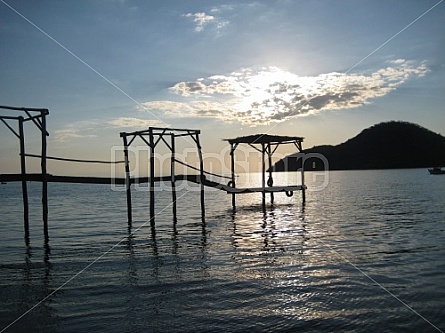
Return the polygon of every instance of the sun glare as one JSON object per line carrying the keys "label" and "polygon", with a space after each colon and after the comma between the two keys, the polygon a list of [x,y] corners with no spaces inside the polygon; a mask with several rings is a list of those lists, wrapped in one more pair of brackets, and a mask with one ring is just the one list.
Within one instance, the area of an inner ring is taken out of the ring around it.
{"label": "sun glare", "polygon": [[295,103],[295,97],[297,96],[304,99],[314,93],[315,81],[316,78],[310,77],[301,77],[292,73],[282,70],[276,67],[268,67],[256,73],[252,73],[244,77],[244,86],[242,97],[236,107],[240,110],[249,110],[253,119],[273,119],[275,115],[279,114],[283,108],[287,108]]}

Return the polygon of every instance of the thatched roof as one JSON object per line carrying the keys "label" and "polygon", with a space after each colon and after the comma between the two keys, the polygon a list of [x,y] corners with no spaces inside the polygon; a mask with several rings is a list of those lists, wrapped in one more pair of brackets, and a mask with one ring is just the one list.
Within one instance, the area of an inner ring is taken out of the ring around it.
{"label": "thatched roof", "polygon": [[283,136],[264,134],[256,134],[247,136],[239,137],[232,139],[224,139],[231,144],[238,143],[254,144],[271,143],[285,143],[302,142],[304,138],[303,137],[287,136]]}

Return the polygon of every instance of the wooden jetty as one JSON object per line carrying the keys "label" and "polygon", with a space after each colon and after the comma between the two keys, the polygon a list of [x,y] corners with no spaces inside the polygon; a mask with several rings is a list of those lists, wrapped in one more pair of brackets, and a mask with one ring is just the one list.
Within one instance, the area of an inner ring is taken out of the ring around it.
{"label": "wooden jetty", "polygon": [[[212,174],[221,178],[229,178],[230,180],[227,185],[208,180],[203,165],[202,149],[199,138],[200,130],[165,128],[151,127],[147,130],[133,132],[121,132],[120,135],[123,139],[124,148],[127,202],[128,222],[131,223],[132,219],[131,190],[131,179],[128,155],[128,148],[134,141],[138,137],[150,147],[149,163],[150,167],[150,220],[154,222],[155,210],[155,196],[154,185],[156,181],[155,172],[155,149],[161,141],[168,147],[171,153],[170,176],[166,177],[171,181],[173,209],[173,214],[176,218],[176,190],[175,181],[180,180],[186,180],[199,184],[201,188],[201,210],[203,220],[205,216],[204,185],[226,191],[232,195],[232,207],[236,209],[236,195],[247,193],[262,193],[262,205],[264,210],[266,201],[266,193],[270,193],[271,203],[274,203],[274,192],[285,192],[287,196],[292,196],[294,191],[302,191],[303,204],[305,200],[304,168],[301,169],[301,185],[273,186],[272,167],[272,155],[280,145],[292,144],[302,153],[302,137],[262,134],[240,137],[233,139],[227,139],[231,146],[230,152],[231,160],[231,177]],[[235,159],[235,151],[240,143],[248,145],[262,154],[262,187],[236,188]],[[191,137],[195,143],[199,161],[199,169],[176,159],[175,140],[179,137]],[[175,175],[175,162],[199,171],[199,175]],[[268,159],[268,172],[266,168],[266,154]],[[266,170],[270,176],[266,182]]]}
{"label": "wooden jetty", "polygon": [[[41,171],[42,193],[42,215],[45,239],[48,239],[48,223],[47,178],[47,137],[49,134],[46,129],[46,117],[49,113],[49,109],[39,108],[31,108],[4,106],[0,106],[0,109],[20,112],[20,116],[0,115],[0,121],[19,139],[20,149],[21,173],[22,191],[24,210],[24,220],[25,238],[28,239],[29,233],[29,210],[27,189],[26,176],[26,164],[25,141],[24,123],[30,121],[32,122],[41,133]],[[11,123],[17,123],[18,131]]]}
{"label": "wooden jetty", "polygon": [[[48,240],[48,211],[47,186],[48,182],[83,183],[125,185],[127,201],[127,214],[129,226],[132,222],[132,209],[131,184],[149,183],[150,201],[149,207],[150,215],[150,222],[154,225],[155,213],[155,182],[171,182],[173,216],[176,221],[176,181],[188,181],[200,185],[200,199],[202,220],[205,220],[205,210],[204,187],[210,187],[218,189],[232,195],[232,207],[236,209],[236,195],[248,193],[262,193],[262,205],[264,210],[266,201],[266,193],[270,194],[272,205],[274,201],[274,193],[283,192],[292,197],[294,191],[302,191],[302,199],[304,204],[305,200],[304,168],[301,169],[301,184],[278,186],[273,186],[272,163],[272,156],[280,145],[290,144],[295,146],[302,153],[302,137],[261,134],[240,137],[233,139],[227,139],[230,145],[231,167],[231,173],[230,177],[211,173],[204,170],[203,154],[199,136],[201,130],[151,127],[145,130],[130,132],[121,132],[120,136],[123,140],[124,161],[103,161],[81,160],[47,156],[46,138],[49,134],[46,129],[46,117],[49,113],[48,109],[23,108],[4,106],[0,106],[0,109],[22,112],[21,116],[0,115],[0,120],[20,141],[21,174],[0,174],[0,181],[4,183],[17,181],[22,183],[24,214],[25,239],[29,238],[29,213],[27,187],[27,181],[42,182],[42,192],[43,222],[45,239]],[[60,176],[47,173],[46,166],[47,159],[59,160],[69,162],[94,163],[125,163],[125,177],[96,177]],[[235,151],[240,144],[246,144],[261,154],[261,187],[236,187],[235,160]],[[132,177],[130,171],[129,146],[138,138],[149,147],[149,177]],[[187,137],[195,145],[199,163],[199,168],[187,164],[176,158],[176,140],[181,137]],[[41,132],[41,155],[26,154],[25,149],[25,137],[23,123],[31,120]],[[170,150],[170,176],[155,176],[155,149],[161,142]],[[35,173],[31,174],[26,172],[26,156],[41,158],[41,173]],[[175,169],[176,163],[195,170],[199,174],[176,174]],[[207,179],[206,175],[210,175],[229,179],[228,183],[224,184]],[[17,130],[11,122],[16,122],[18,126]],[[268,167],[266,170],[266,156],[268,161]],[[266,172],[269,176],[266,182]]]}
{"label": "wooden jetty", "polygon": [[[276,151],[280,145],[290,144],[295,146],[299,152],[302,152],[302,143],[305,138],[292,136],[281,136],[265,134],[257,134],[255,135],[245,136],[232,139],[226,139],[230,145],[231,167],[231,173],[232,177],[229,183],[231,190],[226,191],[232,194],[232,207],[236,208],[236,194],[243,193],[262,192],[262,202],[263,208],[265,207],[266,193],[270,193],[271,201],[273,205],[275,192],[285,192],[287,196],[292,196],[294,191],[302,191],[303,204],[305,201],[305,193],[306,187],[304,183],[304,163],[301,169],[301,185],[279,186],[273,186],[272,163],[272,156]],[[236,188],[235,161],[235,151],[239,144],[246,144],[261,153],[262,161],[261,165],[262,183],[261,187],[251,188]],[[268,161],[268,171],[266,169],[266,154]],[[269,175],[267,182],[266,181],[266,171]]]}
{"label": "wooden jetty", "polygon": [[204,188],[204,182],[205,178],[204,173],[203,159],[199,136],[200,130],[150,127],[146,130],[131,132],[121,132],[120,135],[123,140],[125,164],[126,187],[127,201],[127,207],[128,223],[131,224],[132,220],[131,189],[131,179],[128,154],[129,147],[134,141],[137,138],[141,139],[150,149],[149,157],[150,173],[149,179],[150,205],[150,221],[154,224],[155,210],[155,149],[161,141],[169,148],[171,155],[170,169],[171,173],[170,177],[172,191],[173,215],[176,220],[176,186],[175,182],[179,180],[175,174],[175,164],[177,161],[175,157],[176,149],[176,139],[180,137],[187,137],[192,139],[196,145],[199,162],[199,179],[197,182],[201,187],[201,210],[203,220],[205,215]]}

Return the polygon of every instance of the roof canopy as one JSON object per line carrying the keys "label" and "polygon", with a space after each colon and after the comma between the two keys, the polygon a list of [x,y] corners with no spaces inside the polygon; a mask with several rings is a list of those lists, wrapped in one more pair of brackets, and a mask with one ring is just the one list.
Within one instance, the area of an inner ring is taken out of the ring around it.
{"label": "roof canopy", "polygon": [[243,143],[250,144],[276,143],[277,144],[287,143],[302,142],[304,138],[303,137],[287,136],[283,136],[264,134],[257,134],[253,135],[245,136],[232,139],[224,139],[231,144]]}

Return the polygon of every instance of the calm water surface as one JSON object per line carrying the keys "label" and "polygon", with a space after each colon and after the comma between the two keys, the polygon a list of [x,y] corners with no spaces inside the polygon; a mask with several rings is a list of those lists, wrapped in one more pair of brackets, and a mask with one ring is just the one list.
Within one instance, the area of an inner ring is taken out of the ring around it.
{"label": "calm water surface", "polygon": [[[134,222],[130,229],[126,223],[125,192],[111,190],[107,185],[49,184],[50,243],[45,247],[42,232],[39,184],[30,183],[30,244],[26,247],[23,230],[20,183],[0,185],[0,224],[2,232],[0,243],[0,330],[13,323],[4,332],[178,332],[182,331],[205,332],[332,332],[336,331],[351,332],[436,332],[445,330],[445,176],[429,176],[427,170],[331,171],[328,186],[321,191],[308,191],[306,205],[302,206],[299,192],[289,199],[283,194],[275,194],[275,204],[262,211],[259,194],[239,195],[237,211],[232,211],[230,195],[212,190],[206,191],[206,220],[202,222],[199,205],[199,192],[185,188],[179,192],[177,223],[173,220],[170,192],[157,192],[155,229],[148,222],[148,192],[133,190]],[[315,174],[306,173],[309,188],[320,185],[322,178],[312,179]]]}

